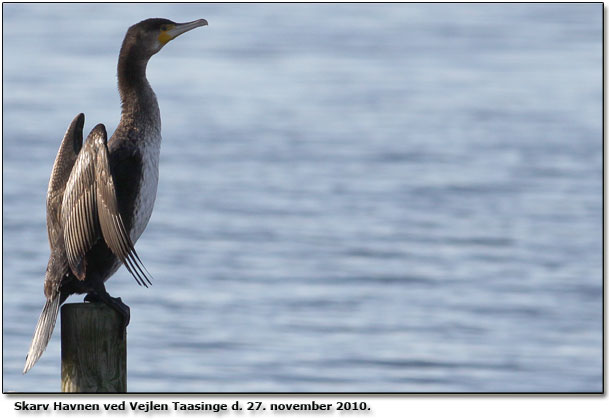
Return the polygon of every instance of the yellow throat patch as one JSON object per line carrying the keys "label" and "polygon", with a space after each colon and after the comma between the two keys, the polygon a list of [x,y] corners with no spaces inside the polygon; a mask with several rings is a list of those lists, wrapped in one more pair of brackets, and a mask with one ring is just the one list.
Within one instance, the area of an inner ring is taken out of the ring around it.
{"label": "yellow throat patch", "polygon": [[167,30],[161,30],[158,37],[159,42],[163,45],[173,39],[173,37],[169,34]]}

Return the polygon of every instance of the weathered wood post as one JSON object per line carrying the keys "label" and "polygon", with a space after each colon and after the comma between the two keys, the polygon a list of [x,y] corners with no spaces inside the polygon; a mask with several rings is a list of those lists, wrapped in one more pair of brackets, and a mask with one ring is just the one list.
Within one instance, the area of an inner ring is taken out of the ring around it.
{"label": "weathered wood post", "polygon": [[127,391],[126,380],[126,333],[121,324],[121,317],[116,311],[102,303],[77,303],[63,305],[61,309],[61,392],[96,392],[123,393]]}

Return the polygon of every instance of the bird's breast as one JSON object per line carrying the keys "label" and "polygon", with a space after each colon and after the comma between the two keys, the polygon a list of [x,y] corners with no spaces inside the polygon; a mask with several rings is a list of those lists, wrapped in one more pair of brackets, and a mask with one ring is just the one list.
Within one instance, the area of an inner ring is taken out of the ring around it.
{"label": "bird's breast", "polygon": [[153,142],[143,145],[140,150],[142,154],[142,163],[140,185],[139,190],[136,196],[134,206],[133,220],[130,232],[131,238],[134,244],[144,231],[147,225],[152,213],[156,197],[158,183],[159,171],[160,137],[158,142]]}

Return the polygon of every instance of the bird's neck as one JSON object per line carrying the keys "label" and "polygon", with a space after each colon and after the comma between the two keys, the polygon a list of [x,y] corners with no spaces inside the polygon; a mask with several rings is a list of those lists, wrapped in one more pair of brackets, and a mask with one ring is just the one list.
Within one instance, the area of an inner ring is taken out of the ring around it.
{"label": "bird's neck", "polygon": [[122,119],[151,120],[150,123],[160,122],[159,110],[156,97],[146,77],[146,70],[148,59],[140,56],[135,49],[127,45],[123,45],[120,54],[118,64],[118,84],[122,105]]}

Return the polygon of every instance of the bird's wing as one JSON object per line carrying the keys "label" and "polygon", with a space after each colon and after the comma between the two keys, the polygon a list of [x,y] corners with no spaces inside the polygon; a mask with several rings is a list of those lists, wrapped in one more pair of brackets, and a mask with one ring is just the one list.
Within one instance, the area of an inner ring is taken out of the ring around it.
{"label": "bird's wing", "polygon": [[61,215],[60,213],[63,196],[67,182],[75,162],[82,146],[84,118],[84,114],[80,113],[73,119],[64,136],[57,154],[52,170],[48,188],[46,205],[47,215],[47,226],[49,241],[52,247],[56,242],[57,238],[61,232],[60,225]]}
{"label": "bird's wing", "polygon": [[68,260],[71,269],[78,279],[84,280],[86,269],[86,254],[101,236],[109,248],[119,259],[133,276],[138,284],[146,286],[146,282],[151,283],[135,250],[118,209],[115,186],[109,165],[106,130],[102,124],[98,124],[90,133],[78,157],[68,180],[62,203],[62,211],[61,218],[64,230],[64,238]]}
{"label": "bird's wing", "polygon": [[143,265],[125,228],[118,206],[114,181],[110,169],[106,136],[104,135],[103,139],[97,139],[99,151],[96,155],[96,196],[99,221],[105,242],[112,251],[121,261],[139,284],[147,287],[146,283],[151,284],[150,280],[143,269]]}

